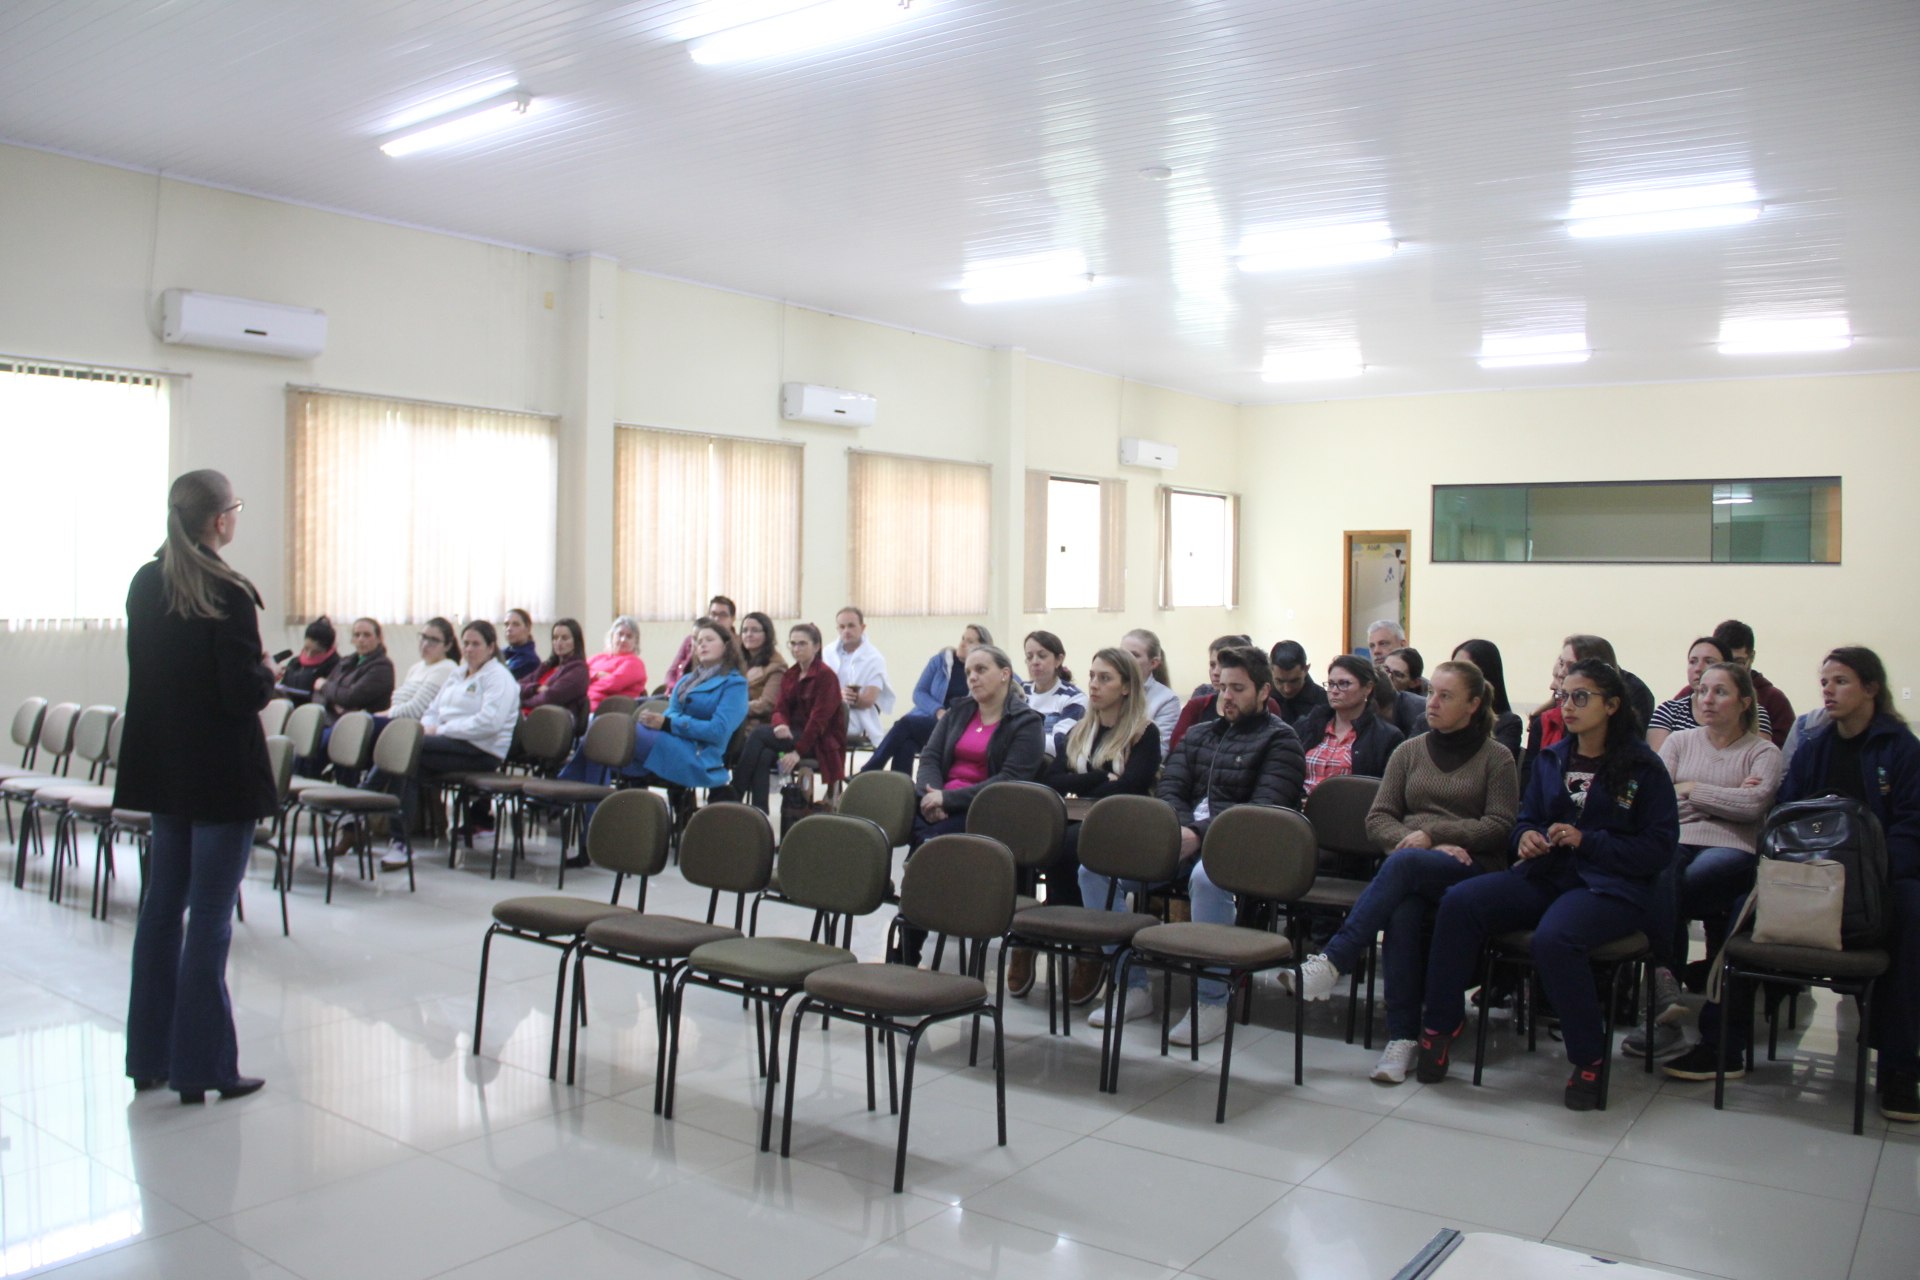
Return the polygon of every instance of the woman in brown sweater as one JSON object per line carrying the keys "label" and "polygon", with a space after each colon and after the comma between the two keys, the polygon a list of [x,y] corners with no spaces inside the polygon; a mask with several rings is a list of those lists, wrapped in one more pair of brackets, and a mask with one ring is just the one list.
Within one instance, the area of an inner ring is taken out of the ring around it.
{"label": "woman in brown sweater", "polygon": [[1323,953],[1310,956],[1301,967],[1302,997],[1308,1000],[1325,999],[1360,961],[1373,938],[1383,930],[1388,1042],[1371,1078],[1386,1083],[1402,1083],[1417,1057],[1427,949],[1424,937],[1442,895],[1456,883],[1506,866],[1509,837],[1518,809],[1518,773],[1511,754],[1491,737],[1494,719],[1491,692],[1481,671],[1470,663],[1450,660],[1433,670],[1426,714],[1429,732],[1406,742],[1392,754],[1367,820],[1368,836],[1390,854]]}

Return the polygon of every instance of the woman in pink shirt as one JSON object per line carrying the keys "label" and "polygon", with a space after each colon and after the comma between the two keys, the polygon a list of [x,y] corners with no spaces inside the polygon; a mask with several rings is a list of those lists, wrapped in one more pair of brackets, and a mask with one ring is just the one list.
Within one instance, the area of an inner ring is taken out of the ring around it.
{"label": "woman in pink shirt", "polygon": [[610,696],[646,697],[647,691],[647,675],[645,663],[639,655],[640,639],[638,622],[629,615],[621,615],[614,620],[606,639],[606,651],[589,659],[589,681],[587,695],[590,709],[597,712],[604,699]]}

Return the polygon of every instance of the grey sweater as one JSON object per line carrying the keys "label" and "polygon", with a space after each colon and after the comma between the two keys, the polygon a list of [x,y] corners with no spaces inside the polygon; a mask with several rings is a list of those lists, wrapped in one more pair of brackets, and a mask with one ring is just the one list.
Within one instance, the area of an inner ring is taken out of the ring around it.
{"label": "grey sweater", "polygon": [[1385,853],[1399,849],[1415,831],[1426,832],[1433,845],[1452,844],[1466,848],[1482,870],[1498,870],[1506,866],[1509,838],[1518,809],[1518,771],[1510,753],[1490,737],[1468,761],[1449,774],[1435,765],[1426,736],[1406,740],[1391,756],[1366,822],[1367,834]]}

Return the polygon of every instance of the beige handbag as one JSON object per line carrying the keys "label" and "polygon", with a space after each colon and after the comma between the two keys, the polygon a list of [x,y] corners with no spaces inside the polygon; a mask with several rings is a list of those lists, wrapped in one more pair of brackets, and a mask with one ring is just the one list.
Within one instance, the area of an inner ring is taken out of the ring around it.
{"label": "beige handbag", "polygon": [[[1749,917],[1753,918],[1752,940],[1759,944],[1793,946],[1836,951],[1842,950],[1841,930],[1845,900],[1845,867],[1837,861],[1817,858],[1802,862],[1762,857],[1756,869],[1756,885],[1729,931],[1729,938],[1736,936]],[[1716,959],[1709,980],[1708,999],[1719,1001],[1725,947]]]}

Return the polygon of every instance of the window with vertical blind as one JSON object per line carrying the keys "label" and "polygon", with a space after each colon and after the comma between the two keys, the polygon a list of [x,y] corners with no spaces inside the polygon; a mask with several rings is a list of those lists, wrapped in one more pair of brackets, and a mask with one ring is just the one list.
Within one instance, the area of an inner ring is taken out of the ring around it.
{"label": "window with vertical blind", "polygon": [[1024,610],[1029,613],[1072,608],[1092,608],[1104,612],[1119,612],[1125,608],[1125,481],[1116,479],[1090,480],[1029,470],[1026,488]]}
{"label": "window with vertical blind", "polygon": [[621,424],[615,433],[615,607],[644,621],[683,620],[702,614],[712,595],[724,594],[737,601],[742,611],[758,609],[775,618],[797,617],[800,609],[802,447],[796,445],[642,428]]}
{"label": "window with vertical blind", "polygon": [[129,580],[165,538],[166,495],[169,483],[170,407],[167,377],[112,369],[0,359],[0,453],[13,480],[0,507],[0,544],[12,549],[0,581],[0,616],[11,629],[121,624]]}
{"label": "window with vertical blind", "polygon": [[981,465],[854,451],[849,452],[849,513],[850,601],[872,616],[982,615],[988,610],[990,573],[991,467]]}
{"label": "window with vertical blind", "polygon": [[1237,607],[1239,582],[1239,499],[1237,495],[1164,487],[1158,489],[1160,566],[1159,608]]}
{"label": "window with vertical blind", "polygon": [[434,616],[499,620],[508,608],[525,608],[537,619],[551,619],[555,604],[558,452],[557,421],[550,416],[297,388],[288,388],[288,621],[297,623],[322,614],[341,620],[366,614],[388,623],[420,623]]}

